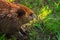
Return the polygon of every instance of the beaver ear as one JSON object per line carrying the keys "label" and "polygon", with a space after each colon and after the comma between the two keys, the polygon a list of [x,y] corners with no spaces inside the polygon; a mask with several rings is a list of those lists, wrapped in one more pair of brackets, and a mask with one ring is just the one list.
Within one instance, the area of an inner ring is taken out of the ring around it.
{"label": "beaver ear", "polygon": [[26,14],[26,12],[24,10],[20,9],[18,9],[16,13],[17,13],[18,17],[20,17]]}

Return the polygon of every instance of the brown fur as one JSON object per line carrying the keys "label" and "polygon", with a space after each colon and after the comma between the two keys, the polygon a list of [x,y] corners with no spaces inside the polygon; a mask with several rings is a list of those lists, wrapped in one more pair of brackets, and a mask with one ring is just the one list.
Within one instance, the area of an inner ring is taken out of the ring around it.
{"label": "brown fur", "polygon": [[0,31],[1,33],[5,33],[11,35],[18,33],[20,30],[20,26],[28,22],[34,18],[35,16],[33,11],[27,7],[21,4],[16,4],[5,1],[1,0],[0,3]]}

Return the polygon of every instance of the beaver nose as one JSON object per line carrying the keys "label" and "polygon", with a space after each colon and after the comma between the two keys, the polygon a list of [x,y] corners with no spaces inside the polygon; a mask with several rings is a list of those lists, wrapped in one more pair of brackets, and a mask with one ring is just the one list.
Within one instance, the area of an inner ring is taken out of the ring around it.
{"label": "beaver nose", "polygon": [[36,15],[37,14],[31,13],[30,12],[29,16],[32,20],[37,18]]}
{"label": "beaver nose", "polygon": [[32,13],[29,15],[34,18],[36,18],[36,14]]}
{"label": "beaver nose", "polygon": [[33,20],[34,19],[38,18],[36,16],[36,14],[33,14],[32,18],[33,16]]}

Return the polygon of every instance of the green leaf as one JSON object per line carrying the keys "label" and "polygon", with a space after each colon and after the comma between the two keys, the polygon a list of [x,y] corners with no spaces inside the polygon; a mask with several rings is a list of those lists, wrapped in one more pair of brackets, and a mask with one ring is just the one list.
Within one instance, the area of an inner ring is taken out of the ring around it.
{"label": "green leaf", "polygon": [[60,6],[59,6],[55,9],[58,11],[60,11]]}
{"label": "green leaf", "polygon": [[0,38],[0,40],[3,40],[5,36],[5,34],[3,34]]}

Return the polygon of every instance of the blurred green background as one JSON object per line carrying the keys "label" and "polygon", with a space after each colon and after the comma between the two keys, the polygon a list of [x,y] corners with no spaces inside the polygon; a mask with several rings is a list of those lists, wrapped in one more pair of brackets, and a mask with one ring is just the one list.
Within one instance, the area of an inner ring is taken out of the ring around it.
{"label": "blurred green background", "polygon": [[[28,7],[34,11],[37,16],[37,19],[35,19],[32,21],[30,21],[30,24],[27,30],[29,31],[29,34],[30,40],[60,40],[60,0],[8,0],[9,2],[13,2],[22,4]],[[2,38],[0,38],[0,40],[5,37],[2,36]],[[15,40],[15,39],[14,38],[14,40]]]}

